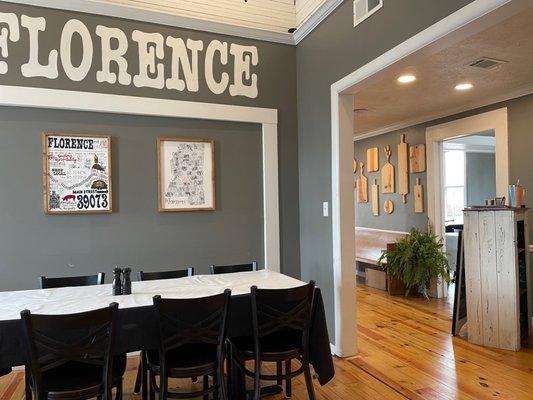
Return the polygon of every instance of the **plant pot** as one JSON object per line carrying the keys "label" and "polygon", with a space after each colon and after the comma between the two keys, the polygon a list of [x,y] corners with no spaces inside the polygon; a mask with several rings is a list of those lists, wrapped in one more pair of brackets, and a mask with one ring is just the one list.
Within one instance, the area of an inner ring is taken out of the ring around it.
{"label": "plant pot", "polygon": [[[399,296],[405,296],[406,288],[404,282],[400,279],[393,277],[389,274],[387,268],[387,290],[390,295]],[[388,243],[387,246],[387,251],[391,251],[395,249],[397,243]]]}

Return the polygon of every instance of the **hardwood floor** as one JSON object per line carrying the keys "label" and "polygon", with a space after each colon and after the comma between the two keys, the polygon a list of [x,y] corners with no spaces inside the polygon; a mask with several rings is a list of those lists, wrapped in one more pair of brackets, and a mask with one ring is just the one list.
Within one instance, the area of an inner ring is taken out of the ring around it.
{"label": "hardwood floor", "polygon": [[[516,353],[485,348],[469,344],[464,339],[450,337],[451,304],[444,300],[407,299],[400,297],[389,297],[387,293],[362,286],[357,288],[358,326],[358,339],[359,355],[346,360],[335,359],[336,378],[323,388],[315,384],[318,399],[334,400],[347,399],[387,400],[394,399],[458,399],[472,400],[495,399],[522,400],[533,399],[533,350],[527,349]],[[0,400],[23,400],[23,373],[18,371],[0,379]],[[132,391],[137,365],[137,358],[129,359],[125,387],[125,399],[139,399]],[[293,400],[307,399],[303,379],[297,379],[293,385]],[[283,395],[270,397],[274,400],[283,399]],[[175,385],[185,384],[189,382],[176,382]]]}

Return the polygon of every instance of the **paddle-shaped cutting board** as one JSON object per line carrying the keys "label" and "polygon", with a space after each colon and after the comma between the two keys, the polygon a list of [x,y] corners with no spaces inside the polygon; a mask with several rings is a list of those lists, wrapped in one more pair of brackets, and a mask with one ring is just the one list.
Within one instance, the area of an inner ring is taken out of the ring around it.
{"label": "paddle-shaped cutting board", "polygon": [[420,183],[420,178],[416,178],[416,183],[414,187],[414,195],[415,209],[415,213],[423,213],[424,211],[424,202],[423,187]]}
{"label": "paddle-shaped cutting board", "polygon": [[379,149],[376,147],[372,148],[367,149],[367,172],[375,172],[379,170]]}
{"label": "paddle-shaped cutting board", "polygon": [[364,163],[360,162],[360,176],[357,180],[357,202],[360,203],[367,203],[368,201],[368,180],[366,176],[364,174]]}
{"label": "paddle-shaped cutting board", "polygon": [[371,187],[371,196],[372,208],[372,212],[374,216],[379,216],[379,187],[375,178]]}
{"label": "paddle-shaped cutting board", "polygon": [[382,184],[382,193],[395,193],[395,181],[394,166],[390,162],[391,153],[390,146],[387,145],[384,150],[386,156],[387,162],[383,167],[381,172]]}
{"label": "paddle-shaped cutting board", "polygon": [[411,173],[417,173],[424,172],[426,169],[425,145],[426,144],[419,144],[417,145],[413,145],[409,146],[409,165]]}
{"label": "paddle-shaped cutting board", "polygon": [[398,173],[399,183],[398,194],[402,195],[402,199],[403,203],[407,203],[407,195],[409,192],[409,181],[408,158],[408,145],[405,141],[405,134],[402,134],[398,146]]}
{"label": "paddle-shaped cutting board", "polygon": [[388,214],[392,214],[394,210],[394,203],[390,200],[388,200],[384,202],[384,211]]}

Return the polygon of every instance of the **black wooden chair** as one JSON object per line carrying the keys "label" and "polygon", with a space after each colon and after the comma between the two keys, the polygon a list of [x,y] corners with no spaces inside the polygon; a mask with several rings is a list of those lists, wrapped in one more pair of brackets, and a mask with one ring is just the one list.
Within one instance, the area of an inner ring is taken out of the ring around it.
{"label": "black wooden chair", "polygon": [[[200,298],[186,299],[163,299],[159,296],[155,296],[153,301],[157,316],[160,335],[158,350],[146,351],[146,358],[150,376],[150,398],[154,398],[154,392],[159,392],[159,399],[175,398],[179,399],[201,397],[208,400],[210,393],[214,394],[215,398],[227,400],[227,389],[224,377],[224,370],[226,327],[231,291],[226,289],[223,294]],[[168,390],[168,378],[193,378],[197,376],[203,376],[203,389],[187,393],[176,393]],[[155,378],[158,374],[160,378],[160,385],[158,388]],[[209,376],[213,376],[213,384],[209,385]]]}
{"label": "black wooden chair", "polygon": [[111,400],[112,387],[117,389],[116,399],[122,399],[122,383],[126,365],[126,355],[113,357],[114,352],[118,304],[113,303],[108,307],[83,313],[62,315],[36,315],[27,310],[21,311],[21,316],[28,355],[29,364],[26,368],[26,398],[31,400],[33,391],[37,400],[53,399],[70,400],[79,400],[97,397],[104,400]]}
{"label": "black wooden chair", "polygon": [[[159,280],[164,279],[174,279],[178,278],[194,276],[194,267],[188,267],[183,269],[168,271],[163,271],[149,272],[139,271],[138,275],[139,281]],[[147,385],[146,375],[147,369],[143,366],[146,364],[145,357],[145,353],[141,350],[140,360],[138,370],[134,387],[134,393],[136,394],[140,393],[142,387]],[[193,380],[196,381],[196,378]]]}
{"label": "black wooden chair", "polygon": [[[309,360],[309,343],[310,323],[312,314],[315,283],[311,281],[308,285],[290,289],[259,289],[253,285],[251,290],[253,336],[228,339],[230,351],[230,362],[234,364],[241,373],[254,379],[254,400],[258,400],[260,396],[260,380],[275,381],[286,380],[285,395],[289,398],[292,394],[292,387],[291,380],[298,375],[304,373],[309,399],[315,399]],[[263,374],[261,370],[261,362],[268,362],[285,363],[285,373],[278,366],[276,374],[271,375]],[[301,366],[295,371],[291,370],[291,360],[297,360]],[[255,360],[254,371],[247,369],[246,361]],[[244,384],[244,379],[239,380]]]}
{"label": "black wooden chair", "polygon": [[41,276],[39,279],[39,284],[41,289],[55,288],[64,287],[73,287],[95,285],[100,285],[104,284],[105,278],[105,273],[99,273],[96,275],[69,277],[47,278],[49,277]]}
{"label": "black wooden chair", "polygon": [[257,271],[258,267],[258,262],[254,261],[248,264],[228,265],[210,265],[210,273],[213,274],[234,273],[238,272],[242,272]]}
{"label": "black wooden chair", "polygon": [[139,271],[138,275],[140,281],[158,280],[167,279],[173,279],[185,277],[189,277],[194,275],[194,268],[188,267],[184,269],[169,271],[165,271],[149,272]]}

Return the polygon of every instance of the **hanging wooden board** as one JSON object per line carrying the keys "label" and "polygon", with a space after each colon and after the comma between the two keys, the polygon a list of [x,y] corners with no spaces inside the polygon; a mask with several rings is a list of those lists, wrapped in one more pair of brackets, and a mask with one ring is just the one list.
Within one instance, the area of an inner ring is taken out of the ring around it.
{"label": "hanging wooden board", "polygon": [[368,180],[366,176],[364,174],[364,163],[360,162],[360,176],[357,180],[357,202],[360,203],[367,203],[368,201]]}
{"label": "hanging wooden board", "polygon": [[358,166],[358,162],[354,157],[353,168],[353,173],[355,174],[357,170]]}
{"label": "hanging wooden board", "polygon": [[375,178],[371,187],[371,196],[372,208],[372,212],[374,216],[379,216],[379,187]]}
{"label": "hanging wooden board", "polygon": [[426,169],[426,167],[425,144],[419,144],[417,145],[413,145],[409,147],[409,168],[411,173],[417,173],[424,172]]}
{"label": "hanging wooden board", "polygon": [[387,159],[387,163],[383,167],[381,172],[382,184],[382,193],[395,193],[395,181],[394,166],[390,162],[391,153],[390,146],[386,146],[384,149],[385,154]]}
{"label": "hanging wooden board", "polygon": [[373,147],[375,148],[371,148],[367,149],[367,172],[375,172],[379,170],[379,151],[378,147]]}
{"label": "hanging wooden board", "polygon": [[392,214],[394,210],[394,203],[390,200],[386,200],[384,203],[384,211],[388,214]]}
{"label": "hanging wooden board", "polygon": [[402,202],[405,203],[407,202],[407,195],[409,192],[409,181],[408,158],[408,145],[405,141],[405,134],[402,134],[401,137],[400,142],[398,145],[398,169],[399,185],[398,192],[402,197]]}
{"label": "hanging wooden board", "polygon": [[424,202],[423,187],[420,183],[420,178],[416,178],[416,183],[414,187],[414,195],[415,209],[415,213],[423,213],[424,211]]}

